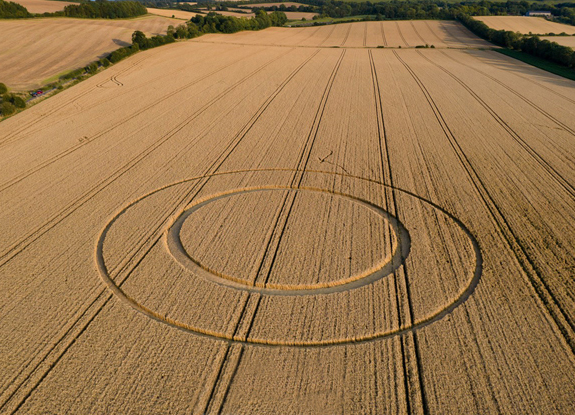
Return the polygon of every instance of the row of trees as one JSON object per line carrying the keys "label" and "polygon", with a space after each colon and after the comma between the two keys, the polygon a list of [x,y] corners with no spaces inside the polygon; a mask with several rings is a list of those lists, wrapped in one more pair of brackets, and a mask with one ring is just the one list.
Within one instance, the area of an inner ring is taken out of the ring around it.
{"label": "row of trees", "polygon": [[79,4],[69,5],[64,8],[64,15],[68,17],[89,18],[106,18],[110,19],[121,18],[127,18],[139,16],[147,14],[147,10],[141,3],[134,1],[114,1],[98,0],[94,2],[84,2]]}
{"label": "row of trees", "polygon": [[[323,16],[340,18],[344,17],[362,15],[378,15],[385,19],[452,19],[458,15],[464,14],[472,16],[481,15],[524,15],[530,10],[548,10],[555,16],[557,20],[566,23],[575,24],[575,3],[563,3],[551,5],[538,2],[514,1],[501,2],[484,0],[476,2],[463,1],[455,3],[442,0],[405,1],[395,0],[387,2],[375,2],[365,1],[351,2],[339,0],[299,0],[307,5],[305,11],[316,12]],[[284,6],[278,9],[291,10]]]}
{"label": "row of trees", "polygon": [[253,18],[248,19],[229,16],[223,16],[212,12],[207,14],[206,16],[198,15],[192,18],[191,21],[197,28],[200,33],[233,33],[245,30],[260,30],[272,26],[281,26],[287,22],[287,18],[285,13],[276,11],[269,14],[260,9]]}
{"label": "row of trees", "polygon": [[0,83],[0,101],[1,99],[0,107],[0,111],[3,116],[7,116],[12,114],[19,108],[26,108],[26,101],[20,96],[9,93],[7,88],[5,84]]}
{"label": "row of trees", "polygon": [[143,32],[139,31],[135,31],[132,36],[132,48],[136,47],[136,50],[144,50],[156,47],[175,42],[175,39],[173,35],[173,29],[168,31],[168,34],[164,36],[158,35],[148,38],[146,36]]}
{"label": "row of trees", "polygon": [[575,68],[575,51],[569,47],[560,45],[555,42],[551,42],[547,40],[542,40],[537,36],[528,36],[515,32],[500,30],[495,30],[489,27],[484,23],[474,19],[467,15],[459,15],[458,20],[477,35],[493,43],[507,48],[525,52],[534,56],[542,58],[570,68]]}
{"label": "row of trees", "polygon": [[33,16],[28,12],[26,8],[19,4],[13,2],[9,2],[2,0],[0,0],[0,18],[4,19],[19,18],[26,18]]}

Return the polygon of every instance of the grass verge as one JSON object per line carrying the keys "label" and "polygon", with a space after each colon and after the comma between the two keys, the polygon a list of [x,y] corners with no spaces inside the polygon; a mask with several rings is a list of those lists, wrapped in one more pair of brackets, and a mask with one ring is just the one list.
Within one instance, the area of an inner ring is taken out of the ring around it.
{"label": "grass verge", "polygon": [[501,48],[502,49],[491,49],[494,51],[516,59],[549,72],[563,77],[571,80],[575,80],[575,71],[571,69],[567,68],[541,58],[533,56],[529,54],[519,51]]}

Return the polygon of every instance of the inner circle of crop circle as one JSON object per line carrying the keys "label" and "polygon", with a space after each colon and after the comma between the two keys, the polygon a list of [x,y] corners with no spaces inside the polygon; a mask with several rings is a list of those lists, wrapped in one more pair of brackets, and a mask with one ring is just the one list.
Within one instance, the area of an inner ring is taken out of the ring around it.
{"label": "inner circle of crop circle", "polygon": [[[411,242],[408,231],[398,219],[380,207],[369,202],[356,197],[320,189],[294,188],[277,186],[277,187],[235,189],[198,202],[184,210],[171,226],[166,235],[167,246],[172,256],[181,266],[197,275],[217,284],[236,289],[268,295],[282,295],[286,296],[301,295],[314,295],[345,291],[370,284],[390,274],[402,265],[410,252]],[[261,286],[248,284],[244,280],[218,272],[202,264],[190,256],[183,245],[180,233],[183,225],[188,218],[201,208],[219,200],[237,195],[258,192],[269,192],[271,191],[312,192],[340,197],[359,204],[375,213],[388,223],[391,229],[393,250],[391,254],[369,269],[347,278],[328,283],[304,285],[286,285],[278,284]]]}
{"label": "inner circle of crop circle", "polygon": [[[302,172],[301,170],[287,169],[252,169],[246,170],[228,171],[193,177],[169,184],[152,191],[125,205],[114,215],[104,227],[98,238],[96,245],[96,265],[102,280],[117,298],[138,312],[152,319],[176,329],[196,335],[216,340],[259,347],[317,348],[341,346],[380,340],[409,333],[438,321],[449,314],[468,299],[472,295],[480,280],[483,268],[483,260],[478,241],[464,223],[451,213],[441,206],[414,193],[373,179],[336,172],[310,170],[305,172],[309,174],[338,176],[344,178],[379,186],[418,200],[445,215],[450,219],[460,228],[470,241],[475,255],[475,269],[465,285],[451,302],[422,319],[415,321],[409,325],[386,331],[367,334],[350,338],[342,338],[319,340],[300,340],[296,341],[286,340],[254,339],[249,338],[239,339],[222,332],[217,332],[185,323],[176,321],[158,313],[128,295],[122,288],[123,282],[118,283],[111,277],[104,258],[103,247],[108,233],[116,221],[133,206],[160,192],[182,184],[213,177],[253,173],[286,172]],[[322,189],[306,189],[323,191]]]}

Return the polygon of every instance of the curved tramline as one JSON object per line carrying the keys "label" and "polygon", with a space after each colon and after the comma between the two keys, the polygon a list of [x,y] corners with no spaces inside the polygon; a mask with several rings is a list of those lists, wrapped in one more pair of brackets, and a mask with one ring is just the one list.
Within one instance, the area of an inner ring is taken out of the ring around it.
{"label": "curved tramline", "polygon": [[0,413],[55,413],[567,413],[575,404],[575,346],[573,286],[575,198],[572,139],[575,135],[573,83],[499,54],[454,21],[366,21],[313,27],[273,28],[229,35],[212,34],[143,51],[1,122],[0,217],[0,333],[6,344],[0,360]]}

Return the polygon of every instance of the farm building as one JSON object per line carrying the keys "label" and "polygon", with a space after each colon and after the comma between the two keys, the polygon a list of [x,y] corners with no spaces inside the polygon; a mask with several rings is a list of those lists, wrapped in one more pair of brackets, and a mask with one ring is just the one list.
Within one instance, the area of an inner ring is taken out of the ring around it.
{"label": "farm building", "polygon": [[528,11],[526,14],[526,16],[531,17],[539,17],[552,18],[552,13],[548,11]]}

